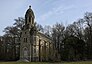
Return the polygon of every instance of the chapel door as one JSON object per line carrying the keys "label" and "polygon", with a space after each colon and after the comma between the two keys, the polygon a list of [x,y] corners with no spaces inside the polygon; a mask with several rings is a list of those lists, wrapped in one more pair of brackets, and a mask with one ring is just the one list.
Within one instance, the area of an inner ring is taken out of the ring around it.
{"label": "chapel door", "polygon": [[24,54],[23,52],[24,58],[24,60],[27,60],[28,58],[28,52],[27,48],[24,48],[24,52],[23,50]]}

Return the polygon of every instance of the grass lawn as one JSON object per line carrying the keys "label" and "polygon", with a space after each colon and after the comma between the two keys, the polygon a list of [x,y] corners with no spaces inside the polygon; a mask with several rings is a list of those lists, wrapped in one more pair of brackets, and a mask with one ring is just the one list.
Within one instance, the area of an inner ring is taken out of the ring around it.
{"label": "grass lawn", "polygon": [[43,62],[0,62],[0,64],[92,64],[92,61],[83,61],[79,62],[63,62],[55,63]]}

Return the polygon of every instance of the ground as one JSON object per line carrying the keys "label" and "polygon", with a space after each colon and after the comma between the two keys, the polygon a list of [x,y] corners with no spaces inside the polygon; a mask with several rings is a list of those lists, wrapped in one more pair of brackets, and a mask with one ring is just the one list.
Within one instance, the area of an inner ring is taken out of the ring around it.
{"label": "ground", "polygon": [[0,62],[0,64],[92,64],[92,61],[82,61],[78,62],[62,62],[54,63],[42,62]]}

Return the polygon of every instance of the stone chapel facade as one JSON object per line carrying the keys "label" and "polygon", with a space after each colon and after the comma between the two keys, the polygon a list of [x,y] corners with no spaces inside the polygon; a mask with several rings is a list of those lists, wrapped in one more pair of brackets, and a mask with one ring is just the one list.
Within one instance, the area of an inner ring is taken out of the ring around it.
{"label": "stone chapel facade", "polygon": [[21,36],[20,41],[21,39],[20,48],[20,60],[35,61],[49,61],[54,60],[55,56],[55,50],[53,42],[51,38],[38,31],[37,31],[34,20],[35,18],[34,13],[31,8],[31,5],[27,11],[26,10],[25,19],[25,25],[23,27]]}

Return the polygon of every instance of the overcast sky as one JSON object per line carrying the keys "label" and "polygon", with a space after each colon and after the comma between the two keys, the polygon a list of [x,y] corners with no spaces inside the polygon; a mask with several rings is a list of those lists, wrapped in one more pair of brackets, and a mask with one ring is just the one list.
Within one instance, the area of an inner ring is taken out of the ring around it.
{"label": "overcast sky", "polygon": [[56,23],[56,22],[63,23],[65,25],[71,24],[72,23],[80,18],[82,18],[85,12],[92,12],[92,0],[0,0],[0,35],[3,35],[3,31],[2,33],[3,29],[7,26],[11,26],[14,22],[14,18],[15,19],[19,17],[24,17],[25,13],[29,6],[30,5],[31,5],[34,12],[36,18],[35,19],[36,22],[44,26],[45,25],[52,25]]}

